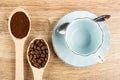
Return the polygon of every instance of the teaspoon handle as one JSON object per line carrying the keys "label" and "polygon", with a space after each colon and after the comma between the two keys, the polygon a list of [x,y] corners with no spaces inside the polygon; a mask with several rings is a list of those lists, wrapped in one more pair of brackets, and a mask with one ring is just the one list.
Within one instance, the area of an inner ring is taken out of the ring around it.
{"label": "teaspoon handle", "polygon": [[23,54],[24,46],[24,42],[20,41],[16,42],[18,41],[15,42],[16,52],[16,67],[15,80],[24,80],[24,62],[23,59],[24,61],[23,57],[24,55]]}
{"label": "teaspoon handle", "polygon": [[98,18],[93,19],[94,21],[99,22],[105,21],[105,20],[110,18],[112,16],[108,15],[102,15],[100,16],[96,17]]}
{"label": "teaspoon handle", "polygon": [[43,76],[44,69],[43,71],[43,69],[39,69],[39,70],[34,68],[33,72],[34,78],[34,80],[42,80]]}

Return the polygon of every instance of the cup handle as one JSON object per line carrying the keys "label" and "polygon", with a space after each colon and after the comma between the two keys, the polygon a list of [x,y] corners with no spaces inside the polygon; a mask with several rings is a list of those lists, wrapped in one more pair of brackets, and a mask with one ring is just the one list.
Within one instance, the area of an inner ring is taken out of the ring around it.
{"label": "cup handle", "polygon": [[102,56],[99,54],[94,54],[97,59],[99,63],[103,63],[105,61],[103,56]]}

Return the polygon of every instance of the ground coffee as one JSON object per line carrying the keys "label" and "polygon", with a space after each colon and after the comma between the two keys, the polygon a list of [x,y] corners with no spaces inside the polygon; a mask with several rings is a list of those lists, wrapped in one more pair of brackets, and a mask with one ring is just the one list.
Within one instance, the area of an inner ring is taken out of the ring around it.
{"label": "ground coffee", "polygon": [[33,66],[37,68],[41,68],[44,67],[48,59],[48,48],[46,44],[43,39],[37,39],[32,42],[34,43],[31,43],[29,49],[28,54],[30,62],[32,65]]}
{"label": "ground coffee", "polygon": [[27,36],[28,30],[29,32],[30,23],[28,18],[24,12],[16,12],[12,17],[10,23],[11,31],[13,35],[17,38],[25,38],[23,37]]}

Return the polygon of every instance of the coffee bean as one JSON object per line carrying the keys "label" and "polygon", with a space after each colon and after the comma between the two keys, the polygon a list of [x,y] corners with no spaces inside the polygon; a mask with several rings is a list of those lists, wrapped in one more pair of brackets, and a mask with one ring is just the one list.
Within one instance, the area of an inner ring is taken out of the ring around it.
{"label": "coffee bean", "polygon": [[40,64],[39,63],[35,63],[34,66],[36,67],[40,67]]}
{"label": "coffee bean", "polygon": [[34,51],[29,51],[29,54],[34,54]]}
{"label": "coffee bean", "polygon": [[37,46],[35,44],[33,49],[36,50]]}
{"label": "coffee bean", "polygon": [[45,56],[48,57],[48,55]]}
{"label": "coffee bean", "polygon": [[36,56],[38,60],[40,57],[40,55],[38,54]]}
{"label": "coffee bean", "polygon": [[40,60],[44,61],[44,58],[41,57]]}
{"label": "coffee bean", "polygon": [[30,47],[29,51],[33,51],[35,49],[31,48]]}
{"label": "coffee bean", "polygon": [[43,53],[41,52],[43,51],[39,51],[39,54]]}
{"label": "coffee bean", "polygon": [[35,46],[36,44],[36,43],[38,40],[39,39],[35,39],[33,43]]}
{"label": "coffee bean", "polygon": [[34,57],[33,62],[36,63],[36,59]]}
{"label": "coffee bean", "polygon": [[48,49],[46,49],[45,52],[48,53]]}
{"label": "coffee bean", "polygon": [[40,40],[38,40],[37,38],[36,45],[39,44]]}
{"label": "coffee bean", "polygon": [[43,52],[42,50],[43,54],[47,54],[46,53],[43,49]]}
{"label": "coffee bean", "polygon": [[39,59],[38,62],[40,65],[42,61]]}
{"label": "coffee bean", "polygon": [[43,67],[46,65],[42,62],[41,65]]}
{"label": "coffee bean", "polygon": [[40,51],[36,50],[35,49],[34,54],[39,54],[39,52]]}
{"label": "coffee bean", "polygon": [[34,64],[36,62],[33,60],[31,60],[32,64]]}
{"label": "coffee bean", "polygon": [[34,45],[33,43],[30,45],[30,49],[33,49]]}
{"label": "coffee bean", "polygon": [[40,43],[45,43],[43,39],[39,40],[42,42]]}
{"label": "coffee bean", "polygon": [[37,47],[37,50],[40,50],[40,47]]}
{"label": "coffee bean", "polygon": [[40,42],[39,47],[42,47],[43,44],[41,43]]}
{"label": "coffee bean", "polygon": [[42,46],[41,49],[44,50],[45,48],[45,46]]}
{"label": "coffee bean", "polygon": [[30,61],[31,61],[33,57],[31,53],[29,56]]}
{"label": "coffee bean", "polygon": [[35,54],[34,56],[35,60],[37,57]]}
{"label": "coffee bean", "polygon": [[45,55],[43,54],[41,54],[41,57],[45,57]]}
{"label": "coffee bean", "polygon": [[47,58],[45,58],[45,61],[47,61]]}

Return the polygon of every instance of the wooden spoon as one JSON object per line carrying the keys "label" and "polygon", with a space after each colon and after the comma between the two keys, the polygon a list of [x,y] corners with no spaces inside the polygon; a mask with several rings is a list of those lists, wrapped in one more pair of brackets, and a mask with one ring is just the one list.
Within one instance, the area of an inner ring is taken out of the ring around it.
{"label": "wooden spoon", "polygon": [[30,32],[30,28],[31,24],[30,23],[29,25],[29,29],[26,36],[22,38],[18,38],[12,34],[11,29],[11,24],[10,26],[12,16],[17,12],[21,12],[26,13],[24,14],[28,17],[29,23],[31,22],[29,21],[31,21],[29,16],[25,10],[21,8],[16,8],[18,9],[13,10],[9,18],[8,22],[8,26],[9,32],[15,44],[16,54],[16,69],[15,76],[15,80],[24,80],[24,60],[23,56],[25,55],[23,55],[24,49],[24,43],[28,36]]}
{"label": "wooden spoon", "polygon": [[43,68],[39,68],[39,69],[33,66],[32,65],[29,59],[28,52],[29,52],[30,44],[34,42],[34,40],[39,39],[41,38],[36,38],[32,40],[29,45],[27,51],[27,59],[30,66],[33,72],[34,80],[42,80],[44,70],[46,67],[46,66],[48,63],[50,56],[50,50],[48,45],[46,41],[44,39],[45,44],[47,45],[48,51],[48,59],[44,67]]}

